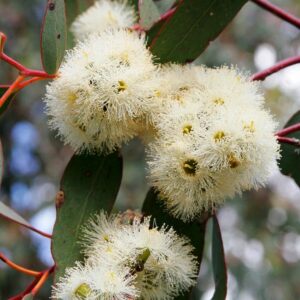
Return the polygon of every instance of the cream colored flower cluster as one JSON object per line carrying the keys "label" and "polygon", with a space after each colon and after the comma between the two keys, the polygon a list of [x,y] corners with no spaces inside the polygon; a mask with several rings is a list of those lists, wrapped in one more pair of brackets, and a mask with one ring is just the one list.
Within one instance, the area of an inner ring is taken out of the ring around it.
{"label": "cream colored flower cluster", "polygon": [[[72,28],[77,38],[81,40],[67,55],[59,71],[59,77],[48,85],[45,100],[51,127],[56,129],[66,144],[70,144],[76,152],[94,152],[107,153],[119,148],[134,137],[139,136],[144,140],[147,150],[147,159],[151,184],[159,191],[162,201],[172,214],[186,221],[194,219],[204,211],[209,211],[220,205],[227,197],[263,185],[276,167],[279,155],[278,146],[274,134],[276,124],[269,113],[264,107],[264,99],[258,88],[258,83],[251,82],[247,74],[242,73],[233,67],[224,67],[213,69],[192,65],[183,66],[174,64],[160,65],[154,63],[154,59],[145,44],[145,35],[123,28],[135,22],[132,10],[125,2],[101,0],[77,19]],[[114,18],[117,22],[106,22]]]}
{"label": "cream colored flower cluster", "polygon": [[107,217],[103,212],[90,221],[83,231],[83,239],[82,243],[85,248],[86,259],[84,263],[77,263],[74,267],[67,269],[66,274],[53,289],[52,298],[57,299],[88,299],[125,300],[129,299],[160,300],[172,299],[195,284],[198,268],[196,258],[192,253],[193,248],[185,238],[179,237],[173,229],[168,229],[164,226],[160,228],[150,226],[150,217],[144,218],[135,217],[130,219],[120,214]]}

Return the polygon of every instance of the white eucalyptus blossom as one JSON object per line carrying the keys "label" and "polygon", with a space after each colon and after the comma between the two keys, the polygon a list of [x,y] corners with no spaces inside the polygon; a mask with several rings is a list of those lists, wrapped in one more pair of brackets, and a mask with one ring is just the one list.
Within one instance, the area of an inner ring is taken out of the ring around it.
{"label": "white eucalyptus blossom", "polygon": [[[224,80],[221,75],[219,82],[215,77],[215,92],[212,84],[208,92],[208,83],[201,78],[205,89],[195,91],[188,96],[192,98],[185,107],[178,105],[173,105],[160,114],[156,127],[157,131],[156,140],[151,143],[148,148],[148,155],[149,177],[153,186],[160,192],[162,198],[166,205],[174,215],[186,221],[194,218],[203,212],[218,206],[227,198],[237,193],[264,185],[269,177],[275,171],[279,154],[279,147],[274,134],[276,125],[269,112],[264,109],[260,94],[256,91],[256,87],[244,79],[237,80],[233,74],[240,74],[230,69],[224,69],[225,74],[230,73],[233,86],[240,85],[249,87],[248,95],[243,98],[240,94],[245,87],[230,88],[230,79],[221,90],[220,86]],[[215,103],[209,100],[211,95],[219,95],[226,90],[231,90],[231,98],[223,93],[222,98],[226,100],[221,103]],[[240,103],[235,99],[241,98]],[[251,86],[253,94],[251,99]]]}
{"label": "white eucalyptus blossom", "polygon": [[110,268],[106,268],[105,265],[93,265],[89,264],[83,265],[77,262],[75,266],[67,269],[65,274],[53,288],[52,295],[52,299],[67,300],[72,300],[76,299],[81,300],[83,299],[88,300],[121,300],[136,299],[138,296],[138,292],[133,283],[135,276],[130,275],[130,270],[125,268],[120,269],[110,266]]}
{"label": "white eucalyptus blossom", "polygon": [[93,300],[97,299],[97,295],[95,291],[93,291],[93,283],[91,279],[91,269],[84,266],[78,262],[77,262],[75,266],[70,268],[67,268],[64,276],[60,278],[59,282],[55,284],[52,290],[52,295],[51,299],[66,300],[79,300],[84,299],[89,300]]}
{"label": "white eucalyptus blossom", "polygon": [[[186,238],[179,237],[173,229],[150,227],[150,217],[142,219],[136,217],[131,224],[120,224],[120,228],[114,227],[120,220],[120,214],[109,220],[105,220],[106,216],[102,214],[97,218],[92,220],[84,230],[86,244],[90,245],[85,252],[88,258],[88,262],[93,265],[100,265],[111,266],[119,268],[129,268],[132,274],[136,274],[135,283],[136,288],[140,291],[141,299],[149,300],[154,299],[172,299],[181,292],[186,290],[194,284],[197,276],[197,262],[195,257],[192,253],[193,249]],[[115,228],[115,233],[110,236],[110,240],[96,239],[95,233],[103,232],[102,223],[106,227],[107,222],[112,222],[112,228]]]}
{"label": "white eucalyptus blossom", "polygon": [[144,36],[125,30],[105,31],[100,35],[93,35],[83,42],[78,44],[75,48],[67,53],[65,60],[59,70],[59,76],[48,85],[45,99],[47,111],[52,129],[56,129],[66,144],[70,144],[76,152],[87,151],[100,151],[109,152],[120,146],[138,134],[139,124],[138,120],[152,108],[151,92],[153,83],[152,76],[156,69],[152,62],[152,56],[146,48]]}
{"label": "white eucalyptus blossom", "polygon": [[207,102],[207,106],[211,108],[214,112],[225,108],[229,109],[236,106],[245,108],[245,110],[250,106],[260,107],[264,105],[264,98],[259,89],[259,82],[251,81],[248,73],[242,72],[232,65],[231,67],[225,66],[218,68],[206,68],[202,66],[196,66],[195,70],[198,74],[199,83],[203,85],[202,93],[198,96],[201,100]]}
{"label": "white eucalyptus blossom", "polygon": [[136,17],[135,12],[133,7],[128,4],[126,0],[119,0],[115,1],[109,0],[97,0],[94,5],[89,8],[84,12],[77,17],[71,26],[71,30],[76,40],[81,40],[85,39],[89,35],[95,33],[101,33],[108,29],[115,29],[128,28],[134,25],[136,21]]}

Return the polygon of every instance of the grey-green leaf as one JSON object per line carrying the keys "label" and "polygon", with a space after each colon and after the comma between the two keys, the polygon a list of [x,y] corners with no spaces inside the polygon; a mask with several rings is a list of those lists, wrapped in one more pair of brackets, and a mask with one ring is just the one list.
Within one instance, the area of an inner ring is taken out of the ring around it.
{"label": "grey-green leaf", "polygon": [[214,215],[212,218],[213,225],[212,236],[212,261],[213,271],[215,286],[215,291],[212,300],[225,300],[227,292],[227,271],[223,244],[221,232],[217,217]]}
{"label": "grey-green leaf", "polygon": [[172,16],[165,20],[159,22],[152,27],[148,32],[148,39],[150,47],[153,53],[162,63],[169,62],[173,62],[184,63],[193,61],[203,52],[210,42],[216,38],[234,17],[241,8],[248,0],[178,0],[176,12]]}
{"label": "grey-green leaf", "polygon": [[139,22],[142,28],[145,29],[149,29],[155,22],[159,20],[160,16],[160,13],[157,7],[154,3],[153,0],[139,0],[139,12],[140,20]]}
{"label": "grey-green leaf", "polygon": [[66,169],[61,184],[61,189],[65,196],[57,204],[57,219],[54,227],[52,249],[53,255],[56,265],[55,281],[64,274],[66,268],[74,265],[75,261],[79,261],[83,259],[81,252],[81,248],[78,242],[80,238],[81,230],[82,225],[93,215],[103,210],[110,212],[114,204],[120,185],[122,174],[122,159],[117,152],[107,156],[91,155],[74,155]]}
{"label": "grey-green leaf", "polygon": [[[297,147],[289,144],[283,143],[281,143],[281,158],[279,162],[279,166],[281,170],[281,171],[284,175],[291,176],[300,187],[300,147]],[[288,127],[297,123],[300,123],[300,111],[296,112],[298,113],[295,113],[285,126],[286,127]],[[298,131],[287,135],[286,137],[295,138],[300,140],[300,131]]]}
{"label": "grey-green leaf", "polygon": [[[189,238],[191,242],[195,249],[194,254],[198,257],[199,268],[202,260],[205,237],[206,226],[207,218],[205,217],[202,222],[185,223],[182,221],[171,216],[165,209],[162,204],[162,200],[160,200],[158,195],[152,188],[148,193],[144,202],[142,210],[144,214],[152,216],[155,220],[157,225],[160,226],[166,224],[173,227],[179,235],[183,235]],[[188,299],[190,292],[190,290],[182,295],[177,297],[176,300],[181,300]]]}
{"label": "grey-green leaf", "polygon": [[48,0],[41,35],[41,50],[42,60],[43,66],[46,72],[50,74],[55,74],[59,67],[63,58],[65,52],[66,46],[67,37],[66,22],[65,5],[64,0]]}

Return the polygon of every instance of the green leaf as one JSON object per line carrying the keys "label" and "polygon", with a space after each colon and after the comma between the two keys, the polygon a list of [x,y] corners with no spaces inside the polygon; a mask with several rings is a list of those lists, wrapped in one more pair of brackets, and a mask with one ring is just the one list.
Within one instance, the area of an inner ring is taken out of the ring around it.
{"label": "green leaf", "polygon": [[[2,106],[0,109],[0,116],[8,109],[11,103],[11,102],[15,96],[16,94],[17,93],[13,93],[6,101]],[[3,96],[6,91],[7,89],[8,91],[8,87],[0,87],[0,99]]]}
{"label": "green leaf", "polygon": [[65,170],[61,184],[61,189],[64,194],[63,198],[57,204],[57,219],[54,227],[52,249],[57,268],[56,267],[55,281],[64,274],[66,268],[74,265],[75,261],[79,261],[83,259],[78,241],[81,233],[81,226],[93,215],[103,210],[110,212],[114,204],[120,185],[122,174],[122,159],[117,152],[107,156],[87,155],[74,155]]}
{"label": "green leaf", "polygon": [[140,20],[139,22],[142,28],[144,29],[148,29],[156,22],[154,21],[158,21],[160,17],[160,13],[157,7],[152,0],[139,0],[139,12]]}
{"label": "green leaf", "polygon": [[[189,238],[191,242],[195,249],[194,254],[197,256],[199,264],[199,269],[202,260],[205,237],[206,226],[207,218],[206,218],[201,222],[185,223],[179,219],[177,219],[168,214],[162,205],[162,200],[160,200],[158,195],[152,188],[148,193],[144,202],[142,210],[144,214],[152,216],[156,220],[156,224],[159,226],[166,224],[173,227],[179,235],[183,235]],[[183,295],[176,298],[176,300],[181,300],[188,299],[190,292],[190,290]]]}
{"label": "green leaf", "polygon": [[148,32],[148,41],[151,49],[154,55],[159,58],[161,63],[170,62],[184,63],[193,61],[203,52],[210,42],[217,37],[247,1],[248,0],[181,0],[177,6],[176,12],[166,20],[161,21],[154,25]]}
{"label": "green leaf", "polygon": [[[283,174],[292,177],[299,186],[300,186],[300,148],[293,145],[288,144],[284,143],[281,143],[281,158],[279,162],[279,166]],[[297,123],[300,123],[300,111],[296,112],[298,113],[295,113],[285,126],[286,127],[288,127]],[[298,131],[293,133],[286,135],[286,137],[300,139],[300,131]]]}
{"label": "green leaf", "polygon": [[45,71],[50,74],[54,74],[58,69],[65,53],[67,36],[66,26],[65,5],[64,0],[48,0],[47,7],[44,19],[41,36],[41,47],[42,61]]}
{"label": "green leaf", "polygon": [[212,218],[213,223],[212,238],[212,261],[213,271],[215,286],[215,291],[212,300],[225,300],[227,292],[227,271],[223,244],[221,232],[217,217],[214,215]]}

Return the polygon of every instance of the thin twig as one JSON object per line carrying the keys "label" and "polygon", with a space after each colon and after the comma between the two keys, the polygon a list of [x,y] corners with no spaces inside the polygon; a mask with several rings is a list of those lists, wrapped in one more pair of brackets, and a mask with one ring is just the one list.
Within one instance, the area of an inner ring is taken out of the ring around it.
{"label": "thin twig", "polygon": [[40,272],[34,271],[23,267],[18,265],[14,263],[6,257],[1,253],[0,254],[0,259],[10,267],[20,272],[28,275],[37,277],[38,276],[42,273]]}
{"label": "thin twig", "polygon": [[286,137],[277,136],[277,140],[281,143],[284,143],[299,147],[300,147],[300,141],[299,139]]}
{"label": "thin twig", "polygon": [[275,15],[283,20],[296,27],[299,29],[300,29],[300,19],[282,9],[266,0],[252,0],[252,1],[264,9]]}
{"label": "thin twig", "polygon": [[278,131],[277,133],[276,131],[276,135],[279,136],[285,136],[289,134],[300,130],[300,123],[296,123],[296,124],[290,126]]}
{"label": "thin twig", "polygon": [[273,66],[267,69],[262,71],[255,74],[251,77],[251,80],[255,81],[259,81],[263,80],[267,77],[289,66],[294,65],[300,63],[300,56],[295,56],[281,61],[276,64]]}

